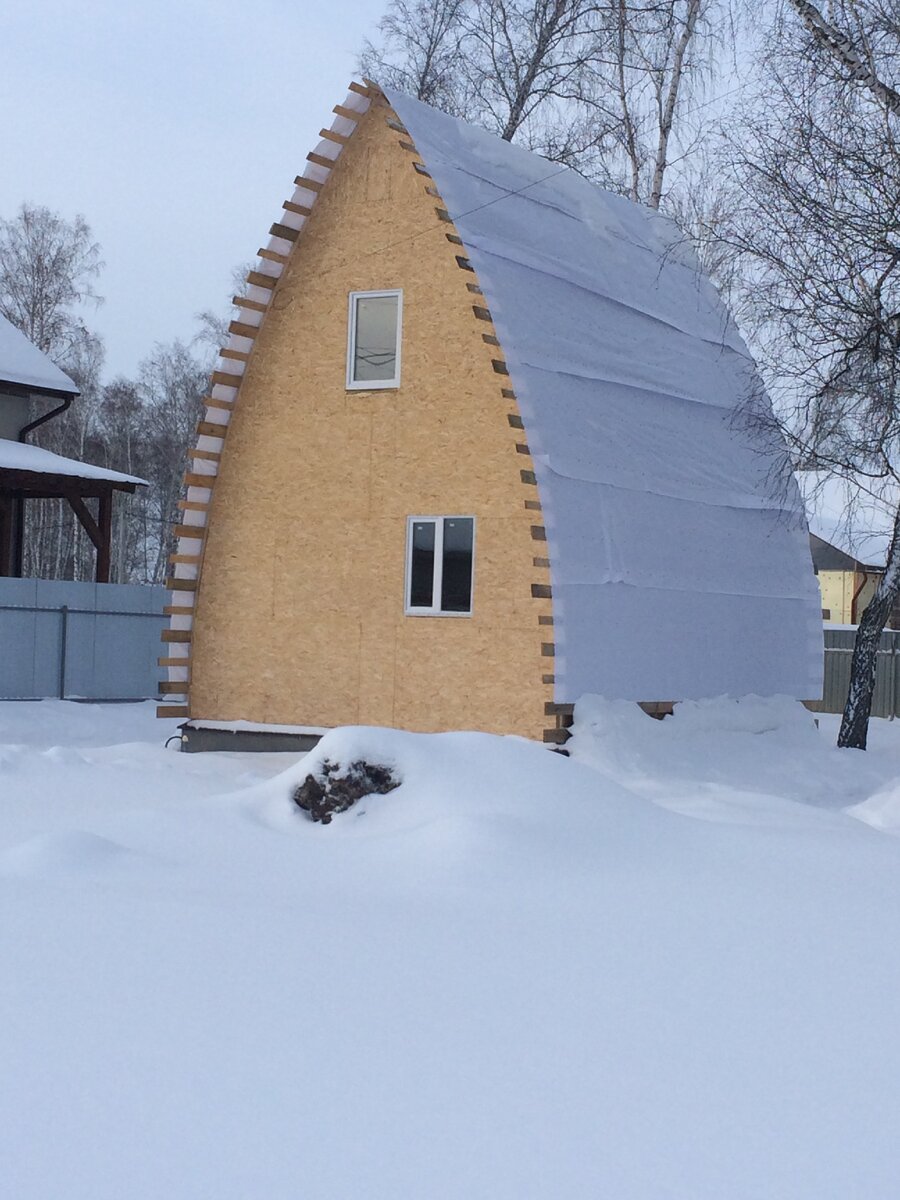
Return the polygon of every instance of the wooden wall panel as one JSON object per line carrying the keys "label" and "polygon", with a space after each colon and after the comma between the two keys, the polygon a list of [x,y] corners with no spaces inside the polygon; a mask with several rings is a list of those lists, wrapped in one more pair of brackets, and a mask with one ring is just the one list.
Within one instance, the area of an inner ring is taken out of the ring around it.
{"label": "wooden wall panel", "polygon": [[[521,436],[507,419],[515,404],[501,394],[502,379],[491,366],[497,350],[481,341],[485,326],[472,311],[471,274],[460,270],[423,179],[385,121],[390,110],[376,101],[345,147],[294,250],[260,330],[229,428],[212,502],[193,638],[191,716],[197,718],[331,726],[358,722],[427,730],[474,728],[541,738],[552,687],[541,681],[549,663],[540,650],[547,632],[537,619],[553,611],[549,599],[533,597],[531,585],[547,578],[534,564],[533,515],[522,503],[537,494],[519,480],[524,458],[514,449]],[[470,618],[406,617],[403,610],[407,516],[445,514],[476,515],[475,612]],[[400,287],[404,289],[402,382],[398,390],[345,390],[348,292]]]}

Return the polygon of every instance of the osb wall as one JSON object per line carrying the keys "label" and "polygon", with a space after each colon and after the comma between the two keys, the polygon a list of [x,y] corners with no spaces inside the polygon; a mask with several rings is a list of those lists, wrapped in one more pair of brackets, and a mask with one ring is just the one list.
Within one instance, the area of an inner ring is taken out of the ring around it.
{"label": "osb wall", "polygon": [[[390,110],[379,100],[359,123],[301,235],[254,348],[229,431],[212,505],[194,629],[191,717],[326,726],[353,723],[392,725],[422,731],[468,727],[540,738],[552,689],[541,680],[553,663],[540,652],[553,631],[537,622],[551,602],[531,597],[531,584],[548,578],[532,561],[546,549],[531,540],[530,525],[541,517],[523,504],[537,493],[520,482],[520,468],[532,465],[514,449],[522,434],[507,423],[515,404],[500,394],[505,380],[491,369],[492,349],[481,340],[487,326],[472,315],[471,273],[460,270],[426,185],[385,120]],[[476,515],[474,610],[469,618],[411,617],[404,614],[407,516],[436,514]],[[404,289],[401,388],[369,392],[345,390],[348,292],[385,288]]]}

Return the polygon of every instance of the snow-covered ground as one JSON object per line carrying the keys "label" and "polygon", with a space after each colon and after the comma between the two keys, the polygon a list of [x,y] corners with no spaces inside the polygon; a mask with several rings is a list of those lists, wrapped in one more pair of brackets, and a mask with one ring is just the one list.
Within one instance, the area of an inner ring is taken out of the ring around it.
{"label": "snow-covered ground", "polygon": [[[820,732],[795,704],[688,705],[660,724],[624,705],[585,703],[569,761],[523,741],[470,734],[431,736],[337,730],[313,756],[182,755],[162,745],[174,727],[155,719],[150,705],[0,704],[0,1194],[13,1200],[771,1200],[895,1200],[900,1192],[900,726],[875,721],[869,753],[834,750],[835,718],[824,718]],[[405,783],[320,827],[292,807],[289,790],[318,758],[369,750],[396,763]]]}

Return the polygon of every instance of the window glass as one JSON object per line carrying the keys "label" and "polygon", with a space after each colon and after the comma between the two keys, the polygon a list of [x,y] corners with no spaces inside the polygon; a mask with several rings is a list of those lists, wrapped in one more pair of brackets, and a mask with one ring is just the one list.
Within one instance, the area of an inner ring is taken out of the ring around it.
{"label": "window glass", "polygon": [[399,296],[395,295],[360,296],[355,298],[355,327],[353,349],[352,378],[354,382],[379,381],[391,381],[397,379],[397,345]]}
{"label": "window glass", "polygon": [[471,610],[472,587],[473,518],[452,517],[443,519],[443,566],[441,588],[441,612],[467,612]]}
{"label": "window glass", "polygon": [[411,607],[431,608],[434,600],[435,533],[436,525],[434,521],[413,522],[409,603]]}

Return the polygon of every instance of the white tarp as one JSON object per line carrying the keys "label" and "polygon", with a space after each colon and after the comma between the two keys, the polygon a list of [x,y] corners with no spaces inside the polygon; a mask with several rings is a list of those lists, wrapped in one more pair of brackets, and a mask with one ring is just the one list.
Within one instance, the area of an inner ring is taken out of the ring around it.
{"label": "white tarp", "polygon": [[5,382],[33,389],[38,392],[45,390],[67,393],[74,395],[78,394],[78,389],[74,382],[61,370],[20,331],[0,314],[0,393]]}
{"label": "white tarp", "polygon": [[761,390],[750,355],[712,285],[704,279],[673,224],[649,209],[600,190],[572,172],[388,89],[389,101],[411,134],[453,219],[484,290],[523,417],[547,524],[554,603],[556,699],[570,703],[589,691],[623,699],[662,700],[754,693],[813,698],[821,693],[822,649],[821,602],[810,559],[806,522],[795,481],[775,478],[778,456],[738,418],[749,396]]}
{"label": "white tarp", "polygon": [[148,485],[146,480],[62,456],[33,445],[0,438],[0,469],[23,471],[52,475],[72,476],[83,480],[97,480],[125,484]]}

